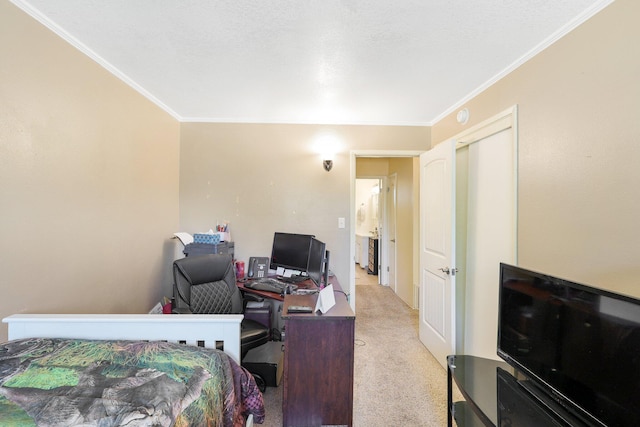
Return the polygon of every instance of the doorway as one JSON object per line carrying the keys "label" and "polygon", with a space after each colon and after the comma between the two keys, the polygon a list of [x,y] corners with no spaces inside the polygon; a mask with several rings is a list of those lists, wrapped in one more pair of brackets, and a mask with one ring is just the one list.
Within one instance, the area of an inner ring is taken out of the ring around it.
{"label": "doorway", "polygon": [[[350,258],[357,261],[356,248],[363,249],[356,242],[357,216],[360,205],[356,203],[356,179],[361,178],[380,179],[382,183],[379,198],[381,209],[378,214],[379,224],[378,232],[379,256],[379,280],[382,285],[389,285],[387,277],[389,258],[388,242],[385,241],[386,217],[385,207],[388,191],[387,178],[397,171],[397,196],[398,212],[396,216],[399,226],[396,237],[397,254],[395,258],[397,281],[396,294],[412,308],[417,308],[417,301],[414,301],[414,289],[417,285],[417,264],[413,261],[414,245],[413,230],[417,230],[417,198],[414,193],[415,175],[417,171],[417,158],[424,151],[414,151],[392,150],[387,151],[373,150],[354,151],[350,153],[351,210],[350,215],[350,228],[352,232],[350,238]],[[356,305],[356,294],[355,290],[356,276],[356,262],[351,262],[349,282],[350,303],[355,312]]]}
{"label": "doorway", "polygon": [[444,367],[447,355],[461,352],[495,359],[495,341],[497,334],[498,262],[517,262],[517,110],[515,106],[435,147],[421,157],[420,295],[419,331],[421,340]]}
{"label": "doorway", "polygon": [[384,208],[381,204],[380,194],[383,183],[383,177],[375,178],[357,178],[355,194],[356,225],[355,232],[355,259],[356,279],[358,284],[365,283],[369,284],[373,282],[380,284],[379,267],[379,251],[378,238],[382,225]]}

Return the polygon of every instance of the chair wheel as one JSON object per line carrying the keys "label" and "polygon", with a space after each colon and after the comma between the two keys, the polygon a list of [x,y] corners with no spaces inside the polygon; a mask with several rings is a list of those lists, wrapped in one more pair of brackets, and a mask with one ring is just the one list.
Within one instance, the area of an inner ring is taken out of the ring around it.
{"label": "chair wheel", "polygon": [[252,374],[259,390],[263,393],[266,391],[266,383],[263,378],[259,375],[257,374]]}

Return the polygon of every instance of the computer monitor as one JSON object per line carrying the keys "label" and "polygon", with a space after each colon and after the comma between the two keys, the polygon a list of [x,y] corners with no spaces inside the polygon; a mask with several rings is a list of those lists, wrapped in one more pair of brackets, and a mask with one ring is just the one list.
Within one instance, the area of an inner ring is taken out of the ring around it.
{"label": "computer monitor", "polygon": [[286,269],[295,270],[302,272],[307,271],[311,242],[314,237],[313,235],[300,234],[279,232],[275,232],[273,242],[271,257],[271,269],[275,270],[279,267]]}
{"label": "computer monitor", "polygon": [[326,260],[326,244],[312,237],[309,253],[308,262],[306,270],[308,275],[314,282],[317,286],[321,286],[323,279],[324,267]]}

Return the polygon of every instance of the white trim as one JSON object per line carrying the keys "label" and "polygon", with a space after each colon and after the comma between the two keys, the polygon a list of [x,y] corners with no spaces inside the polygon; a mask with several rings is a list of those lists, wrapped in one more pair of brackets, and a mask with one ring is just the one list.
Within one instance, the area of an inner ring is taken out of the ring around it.
{"label": "white trim", "polygon": [[[418,157],[427,150],[423,150],[351,150],[350,155],[354,160],[353,166],[355,167],[355,157],[379,157],[383,158],[402,157]],[[355,177],[355,170],[354,171],[354,179]]]}
{"label": "white trim", "polygon": [[46,338],[66,338],[112,340],[159,340],[173,342],[185,341],[189,345],[197,345],[198,341],[204,341],[204,347],[215,348],[218,341],[224,344],[224,352],[230,355],[236,362],[240,363],[240,324],[244,315],[195,315],[183,314],[179,315],[141,314],[15,314],[1,320],[8,325],[8,340],[39,337]]}
{"label": "white trim", "polygon": [[453,138],[456,142],[456,149],[488,137],[494,134],[513,127],[515,133],[515,128],[517,121],[517,105],[513,106],[454,136]]}
{"label": "white trim", "polygon": [[319,120],[314,121],[309,119],[307,120],[271,120],[243,118],[220,118],[192,117],[187,116],[181,118],[181,122],[194,123],[226,123],[249,124],[283,124],[306,125],[325,125],[348,126],[391,126],[414,127],[426,127],[431,126],[433,122],[429,121],[421,121],[417,122],[413,121],[381,122],[344,121],[334,120],[325,121]]}

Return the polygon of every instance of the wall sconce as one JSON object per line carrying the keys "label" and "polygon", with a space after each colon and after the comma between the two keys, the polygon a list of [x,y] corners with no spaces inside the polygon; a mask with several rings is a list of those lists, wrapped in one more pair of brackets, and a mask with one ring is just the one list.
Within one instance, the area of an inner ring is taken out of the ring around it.
{"label": "wall sconce", "polygon": [[334,133],[329,131],[323,131],[315,135],[313,142],[313,149],[319,156],[322,161],[324,170],[328,172],[332,170],[335,156],[341,149],[342,143]]}

